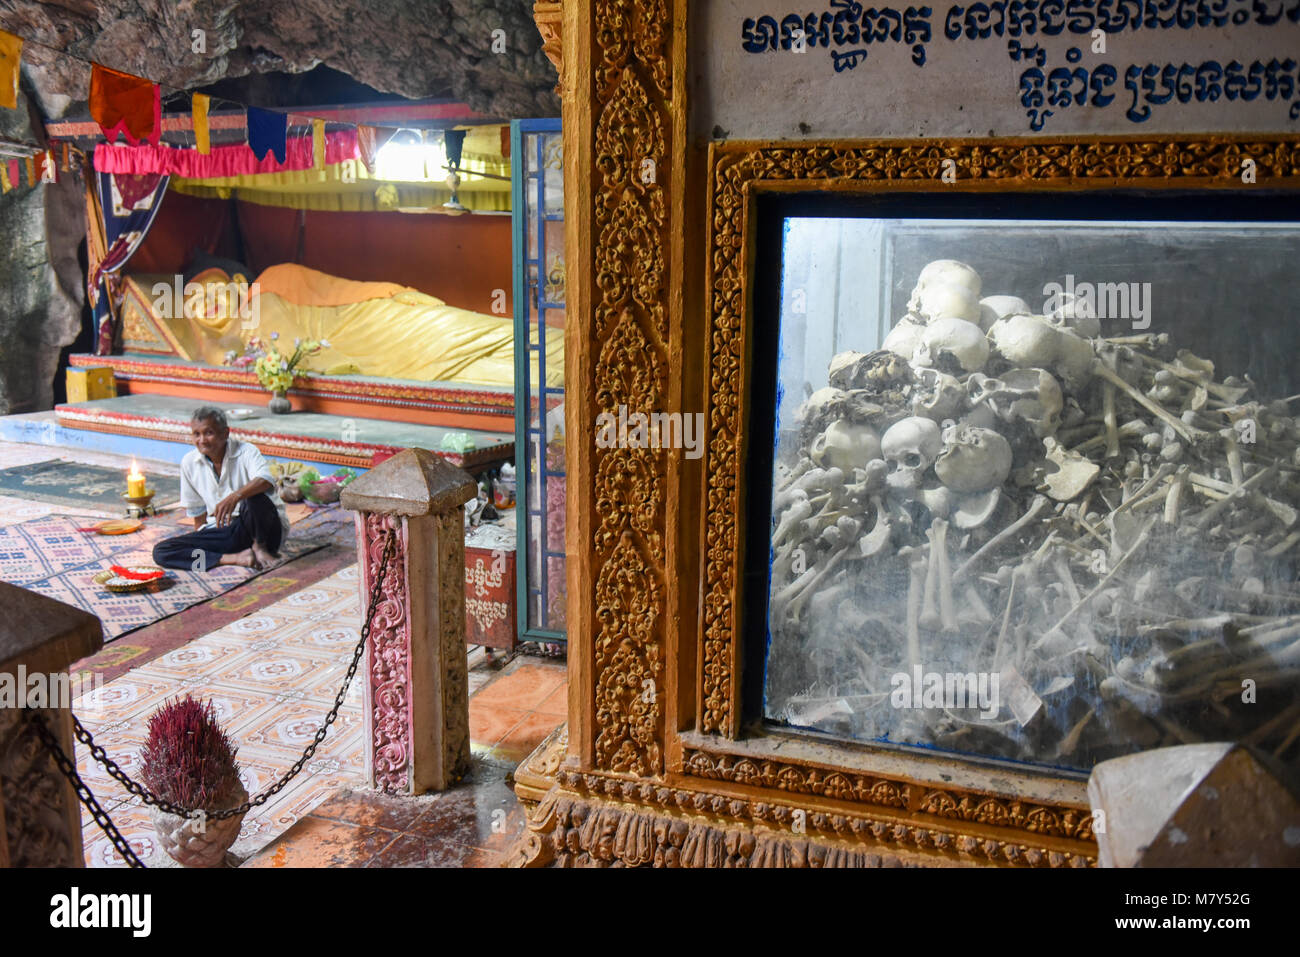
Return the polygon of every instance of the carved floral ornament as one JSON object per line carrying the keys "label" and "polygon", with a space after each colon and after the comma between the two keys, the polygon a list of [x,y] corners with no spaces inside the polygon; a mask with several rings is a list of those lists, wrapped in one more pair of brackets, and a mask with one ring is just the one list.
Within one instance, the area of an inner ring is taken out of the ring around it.
{"label": "carved floral ornament", "polygon": [[[677,566],[669,547],[668,498],[699,494],[647,449],[590,449],[579,467],[576,443],[570,448],[571,500],[585,521],[583,585],[569,592],[573,663],[588,694],[570,729],[568,756],[558,738],[526,762],[528,772],[551,784],[529,816],[529,831],[506,863],[565,866],[850,866],[970,862],[1043,866],[1092,866],[1097,861],[1090,814],[1084,803],[1053,805],[784,760],[726,753],[740,733],[739,589],[744,455],[740,437],[747,399],[748,248],[753,197],[761,190],[937,189],[952,159],[961,189],[987,190],[1143,186],[1227,187],[1237,184],[1243,157],[1254,160],[1260,186],[1300,186],[1300,137],[1215,137],[713,144],[706,160],[707,205],[669,175],[685,152],[672,77],[686,47],[672,26],[685,21],[685,1],[596,0],[569,45],[590,44],[589,72],[566,91],[565,153],[589,178],[569,183],[571,291],[581,284],[583,307],[571,309],[570,345],[590,359],[591,380],[569,400],[585,421],[618,408],[660,408],[678,390],[684,317],[675,314],[669,290],[682,284],[673,238],[698,226],[685,210],[704,210],[706,447],[699,667],[695,669],[696,729],[714,740],[694,747],[677,739],[658,695],[642,694],[647,682],[659,689],[681,650],[667,629],[682,627],[669,613]],[[657,172],[647,180],[637,174],[648,158]],[[797,815],[806,816],[806,834],[791,830]]]}

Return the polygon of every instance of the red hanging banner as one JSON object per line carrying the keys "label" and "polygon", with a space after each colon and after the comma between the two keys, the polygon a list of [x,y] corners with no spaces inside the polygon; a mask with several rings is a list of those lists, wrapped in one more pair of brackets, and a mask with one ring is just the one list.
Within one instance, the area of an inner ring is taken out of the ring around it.
{"label": "red hanging banner", "polygon": [[114,142],[120,132],[124,132],[128,141],[134,145],[147,141],[155,146],[159,143],[161,131],[161,103],[160,88],[150,81],[93,64],[89,100],[91,116],[100,127],[109,143]]}

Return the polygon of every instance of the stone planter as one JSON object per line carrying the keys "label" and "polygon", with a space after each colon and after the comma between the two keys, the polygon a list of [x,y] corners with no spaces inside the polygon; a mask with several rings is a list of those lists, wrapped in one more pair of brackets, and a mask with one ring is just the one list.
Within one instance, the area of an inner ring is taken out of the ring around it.
{"label": "stone planter", "polygon": [[[169,856],[185,867],[204,868],[225,866],[227,852],[238,837],[244,814],[215,821],[204,822],[167,813],[152,808],[151,817],[162,847]],[[241,784],[231,806],[237,806],[248,801],[247,790]]]}
{"label": "stone planter", "polygon": [[292,404],[287,398],[285,392],[278,391],[273,393],[272,398],[268,404],[269,410],[275,414],[286,414],[292,412]]}

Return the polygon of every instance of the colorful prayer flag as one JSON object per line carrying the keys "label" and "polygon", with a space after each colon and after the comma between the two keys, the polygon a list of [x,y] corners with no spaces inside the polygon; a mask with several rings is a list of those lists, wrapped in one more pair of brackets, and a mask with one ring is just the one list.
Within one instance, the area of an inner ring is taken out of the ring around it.
{"label": "colorful prayer flag", "polygon": [[10,163],[0,163],[0,193],[7,193],[13,188],[8,173]]}
{"label": "colorful prayer flag", "polygon": [[23,42],[21,38],[0,30],[0,107],[15,109],[17,105],[22,46]]}
{"label": "colorful prayer flag", "polygon": [[55,183],[59,182],[58,167],[52,150],[47,150],[37,156],[37,175],[39,180],[43,182]]}
{"label": "colorful prayer flag", "polygon": [[196,141],[196,148],[198,153],[204,155],[210,155],[209,113],[210,97],[207,95],[195,93],[192,98],[192,108],[193,128]]}
{"label": "colorful prayer flag", "polygon": [[156,147],[159,143],[161,131],[161,101],[160,88],[149,80],[112,70],[93,63],[89,102],[91,115],[110,143],[115,141],[119,133],[124,131],[128,141],[134,146],[146,140]]}
{"label": "colorful prayer flag", "polygon": [[260,160],[264,159],[268,152],[274,153],[278,162],[282,164],[286,161],[287,149],[286,143],[288,119],[288,114],[247,107],[247,123],[248,143],[254,154]]}
{"label": "colorful prayer flag", "polygon": [[37,178],[35,162],[34,158],[30,156],[25,158],[24,164],[27,176],[28,186],[34,186],[37,184]]}
{"label": "colorful prayer flag", "polygon": [[313,169],[324,169],[326,162],[326,122],[322,119],[312,119],[313,152]]}

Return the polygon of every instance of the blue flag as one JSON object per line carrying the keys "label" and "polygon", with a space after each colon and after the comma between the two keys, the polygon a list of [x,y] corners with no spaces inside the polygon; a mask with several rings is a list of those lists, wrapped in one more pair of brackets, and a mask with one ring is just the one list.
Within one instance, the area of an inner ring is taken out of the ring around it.
{"label": "blue flag", "polygon": [[247,107],[247,125],[248,143],[258,160],[263,159],[268,152],[273,152],[279,164],[285,162],[287,149],[286,144],[288,114]]}

